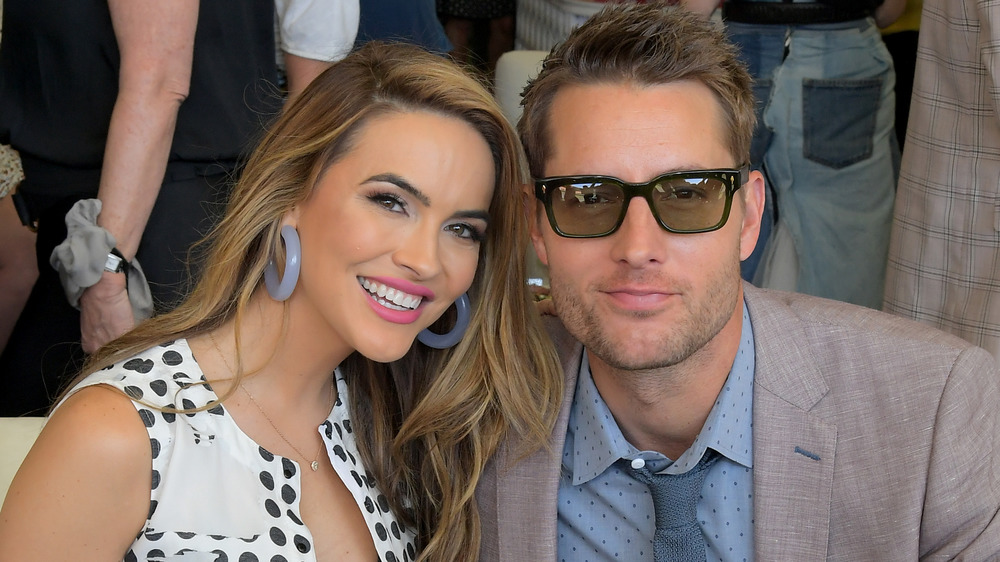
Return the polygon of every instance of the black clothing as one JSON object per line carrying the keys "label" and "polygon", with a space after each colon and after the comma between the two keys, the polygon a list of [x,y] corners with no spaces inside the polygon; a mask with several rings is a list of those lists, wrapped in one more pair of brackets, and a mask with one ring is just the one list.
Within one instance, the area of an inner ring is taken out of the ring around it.
{"label": "black clothing", "polygon": [[[66,237],[65,214],[77,200],[96,197],[111,114],[118,92],[120,57],[106,0],[4,0],[4,28],[0,46],[0,142],[9,143],[22,154],[26,178],[18,190],[38,226],[37,255],[40,275],[0,360],[0,416],[44,413],[52,398],[79,369],[80,313],[68,304],[57,275],[48,262],[52,249]],[[189,283],[187,251],[221,216],[232,175],[281,103],[277,88],[274,31],[274,6],[272,0],[202,0],[199,7],[189,94],[179,109],[167,170],[136,256],[146,274],[158,313],[173,307],[182,298]]]}

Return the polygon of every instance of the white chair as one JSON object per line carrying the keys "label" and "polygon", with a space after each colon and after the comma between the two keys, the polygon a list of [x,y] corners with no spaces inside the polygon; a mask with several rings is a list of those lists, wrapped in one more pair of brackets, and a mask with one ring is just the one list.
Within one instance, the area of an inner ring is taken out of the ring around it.
{"label": "white chair", "polygon": [[495,96],[509,122],[516,124],[521,114],[521,93],[528,80],[535,77],[541,69],[541,62],[548,53],[547,51],[534,50],[516,50],[506,52],[500,56],[497,62],[495,74]]}
{"label": "white chair", "polygon": [[2,504],[10,484],[21,463],[41,431],[46,418],[42,417],[18,417],[16,418],[0,418],[0,506]]}
{"label": "white chair", "polygon": [[[528,81],[536,76],[541,68],[541,62],[549,51],[533,50],[514,50],[502,54],[498,60],[495,73],[495,96],[509,123],[516,124],[521,115],[521,93]],[[538,285],[549,287],[548,274],[546,268],[538,259],[533,249],[529,246],[526,259],[528,278],[529,284]]]}

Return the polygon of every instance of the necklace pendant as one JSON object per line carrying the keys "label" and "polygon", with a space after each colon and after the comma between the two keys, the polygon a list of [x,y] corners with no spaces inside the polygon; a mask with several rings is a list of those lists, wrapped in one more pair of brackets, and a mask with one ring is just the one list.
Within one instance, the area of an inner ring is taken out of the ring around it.
{"label": "necklace pendant", "polygon": [[318,460],[315,460],[311,462],[310,466],[313,472],[318,471],[319,467],[319,465]]}

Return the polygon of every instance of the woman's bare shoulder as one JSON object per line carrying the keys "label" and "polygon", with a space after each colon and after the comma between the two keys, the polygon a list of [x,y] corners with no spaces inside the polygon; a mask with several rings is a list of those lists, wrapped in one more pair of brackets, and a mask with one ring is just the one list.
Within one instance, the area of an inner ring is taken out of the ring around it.
{"label": "woman's bare shoulder", "polygon": [[120,559],[143,526],[149,511],[152,457],[148,433],[131,400],[117,389],[104,385],[82,388],[67,398],[50,417],[12,482],[0,514],[0,559],[68,559],[81,560]]}

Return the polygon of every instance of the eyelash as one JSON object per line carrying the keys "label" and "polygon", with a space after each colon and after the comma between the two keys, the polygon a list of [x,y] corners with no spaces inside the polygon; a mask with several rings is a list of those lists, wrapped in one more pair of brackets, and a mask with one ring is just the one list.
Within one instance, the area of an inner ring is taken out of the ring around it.
{"label": "eyelash", "polygon": [[[368,196],[369,200],[390,212],[406,212],[406,204],[404,200],[394,194],[385,192],[380,192],[378,193],[374,193]],[[397,205],[400,209],[394,209]],[[387,207],[386,203],[391,203]]]}
{"label": "eyelash", "polygon": [[[406,212],[407,206],[405,201],[396,195],[388,192],[380,192],[369,195],[368,199],[374,203],[390,212]],[[457,223],[445,227],[460,238],[470,240],[477,243],[481,243],[485,238],[485,232],[481,229],[467,223]],[[462,230],[456,232],[456,228]]]}
{"label": "eyelash", "polygon": [[485,234],[482,229],[477,228],[474,226],[467,223],[458,223],[447,226],[447,229],[454,231],[456,227],[465,230],[466,235],[455,233],[461,238],[470,240],[476,243],[481,243],[485,238]]}

